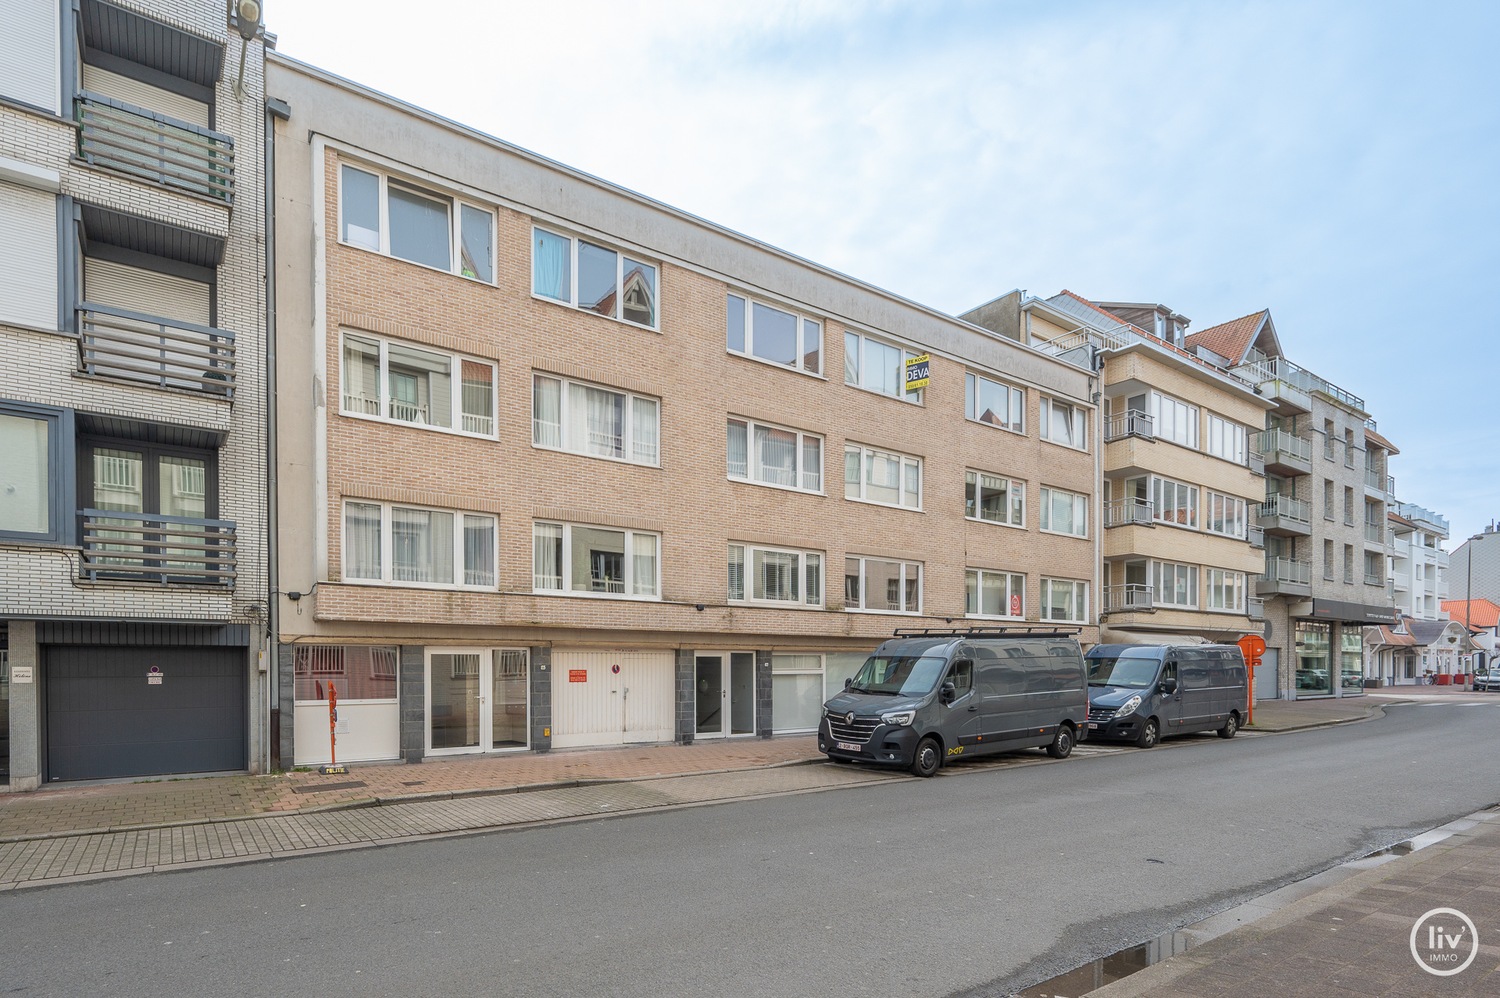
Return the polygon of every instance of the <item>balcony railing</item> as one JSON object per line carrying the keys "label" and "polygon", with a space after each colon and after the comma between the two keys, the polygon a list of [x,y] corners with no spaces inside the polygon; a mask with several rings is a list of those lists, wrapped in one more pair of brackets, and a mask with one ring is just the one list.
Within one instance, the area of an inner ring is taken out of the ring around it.
{"label": "balcony railing", "polygon": [[1263,456],[1268,464],[1273,463],[1279,455],[1286,455],[1303,464],[1309,464],[1312,460],[1312,446],[1309,441],[1278,428],[1264,430],[1256,434],[1255,450]]}
{"label": "balcony railing", "polygon": [[1299,585],[1310,585],[1311,569],[1310,562],[1277,557],[1268,557],[1266,563],[1266,571],[1262,578],[1270,582]]}
{"label": "balcony railing", "polygon": [[1105,505],[1105,528],[1134,524],[1143,525],[1152,525],[1154,506],[1151,501],[1134,498],[1110,500]]}
{"label": "balcony railing", "polygon": [[1364,413],[1364,400],[1320,377],[1283,358],[1268,358],[1240,365],[1230,371],[1259,385],[1268,382],[1281,382],[1304,392],[1319,392]]}
{"label": "balcony railing", "polygon": [[1308,502],[1283,495],[1277,495],[1269,497],[1259,505],[1259,514],[1262,519],[1280,518],[1303,524],[1310,523],[1310,506]]}
{"label": "balcony railing", "polygon": [[1249,544],[1252,548],[1264,548],[1264,528],[1256,524],[1249,524],[1247,532],[1247,537]]}
{"label": "balcony railing", "polygon": [[1372,586],[1382,585],[1384,581],[1379,573],[1364,572],[1364,584]]}
{"label": "balcony railing", "polygon": [[1107,421],[1105,432],[1105,442],[1111,442],[1118,439],[1135,436],[1150,440],[1155,439],[1153,418],[1147,413],[1136,410],[1131,410],[1121,415],[1113,416]]}
{"label": "balcony railing", "polygon": [[1250,619],[1257,620],[1263,620],[1265,616],[1264,605],[1264,599],[1259,597],[1247,597],[1246,606],[1247,615]]}
{"label": "balcony railing", "polygon": [[78,152],[83,161],[228,203],[234,199],[234,155],[232,137],[94,93],[86,93],[75,99],[75,115],[79,126]]}
{"label": "balcony railing", "polygon": [[1386,542],[1386,537],[1383,525],[1371,523],[1366,523],[1364,526],[1365,539],[1372,543],[1384,546]]}
{"label": "balcony railing", "polygon": [[1136,584],[1110,586],[1104,587],[1104,609],[1105,613],[1150,610],[1154,608],[1154,587]]}
{"label": "balcony railing", "polygon": [[82,551],[80,575],[87,580],[114,578],[141,581],[233,585],[237,562],[236,526],[233,521],[87,509],[80,511]]}
{"label": "balcony railing", "polygon": [[1364,472],[1364,478],[1366,486],[1378,492],[1384,492],[1386,476],[1373,469],[1366,468]]}
{"label": "balcony railing", "polygon": [[233,332],[84,301],[76,310],[79,336],[80,370],[87,374],[109,376],[150,383],[162,387],[187,388],[225,397],[233,395],[236,368],[235,339]]}

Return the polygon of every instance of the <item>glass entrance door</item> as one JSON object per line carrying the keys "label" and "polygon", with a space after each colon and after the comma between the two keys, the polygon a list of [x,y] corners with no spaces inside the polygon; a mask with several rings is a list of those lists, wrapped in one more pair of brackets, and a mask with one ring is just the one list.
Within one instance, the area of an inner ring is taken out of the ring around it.
{"label": "glass entrance door", "polygon": [[528,652],[524,649],[428,649],[427,656],[428,726],[428,750],[435,754],[525,748],[529,742]]}
{"label": "glass entrance door", "polygon": [[755,733],[755,691],[754,658],[751,653],[734,652],[698,655],[695,661],[695,732],[698,737],[723,737],[731,735],[750,735]]}

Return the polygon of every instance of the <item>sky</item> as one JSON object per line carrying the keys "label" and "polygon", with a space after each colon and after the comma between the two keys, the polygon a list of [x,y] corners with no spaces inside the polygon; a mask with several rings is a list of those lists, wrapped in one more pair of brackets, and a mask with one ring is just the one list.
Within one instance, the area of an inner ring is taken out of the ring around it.
{"label": "sky", "polygon": [[544,3],[358,0],[270,0],[264,16],[281,52],[928,306],[955,315],[1017,287],[1044,298],[1065,288],[1095,300],[1160,302],[1189,317],[1191,333],[1268,307],[1287,358],[1364,399],[1381,433],[1401,450],[1391,463],[1399,498],[1449,517],[1453,548],[1500,516],[1500,311],[1489,301],[1500,263],[1500,2],[1076,0],[757,0],[753,2],[548,0]]}

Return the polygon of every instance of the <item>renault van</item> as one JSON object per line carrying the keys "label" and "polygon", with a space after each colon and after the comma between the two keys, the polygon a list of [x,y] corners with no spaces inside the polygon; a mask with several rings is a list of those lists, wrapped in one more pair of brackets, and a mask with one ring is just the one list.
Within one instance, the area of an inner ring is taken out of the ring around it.
{"label": "renault van", "polygon": [[1052,758],[1067,758],[1075,742],[1086,738],[1087,692],[1083,658],[1075,636],[1049,628],[999,628],[898,630],[893,638],[881,644],[847,683],[844,691],[825,703],[818,733],[818,748],[836,762],[858,761],[907,768],[917,776],[932,777],[947,760],[1045,745]]}
{"label": "renault van", "polygon": [[1247,669],[1238,645],[1095,645],[1087,654],[1089,698],[1088,731],[1092,737],[1131,741],[1141,748],[1152,748],[1162,736],[1215,729],[1222,738],[1234,738],[1248,709]]}

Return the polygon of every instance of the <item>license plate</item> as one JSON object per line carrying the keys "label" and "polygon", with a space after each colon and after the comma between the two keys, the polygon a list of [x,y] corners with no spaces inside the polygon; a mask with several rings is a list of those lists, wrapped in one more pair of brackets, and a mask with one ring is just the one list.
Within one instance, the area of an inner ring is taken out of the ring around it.
{"label": "license plate", "polygon": [[1100,726],[1100,724],[1096,722],[1089,722],[1086,726],[1090,729],[1098,729]]}
{"label": "license plate", "polygon": [[852,752],[858,752],[861,750],[859,745],[843,742],[835,742],[835,746],[838,750]]}

